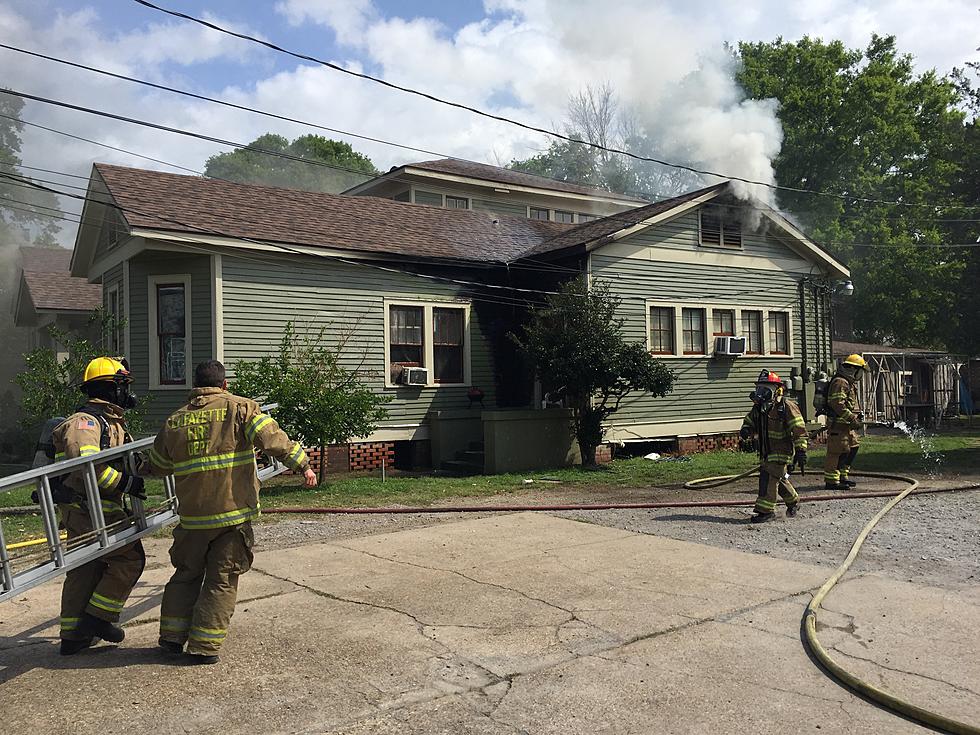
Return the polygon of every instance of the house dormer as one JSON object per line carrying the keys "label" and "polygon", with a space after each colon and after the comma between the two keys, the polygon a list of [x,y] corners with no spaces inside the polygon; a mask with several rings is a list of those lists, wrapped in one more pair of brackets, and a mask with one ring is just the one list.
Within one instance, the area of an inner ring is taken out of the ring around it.
{"label": "house dormer", "polygon": [[647,204],[646,200],[500,167],[453,159],[443,159],[409,164],[391,169],[387,174],[348,190],[345,195],[372,196],[450,209],[483,209],[511,215],[568,224],[580,224]]}

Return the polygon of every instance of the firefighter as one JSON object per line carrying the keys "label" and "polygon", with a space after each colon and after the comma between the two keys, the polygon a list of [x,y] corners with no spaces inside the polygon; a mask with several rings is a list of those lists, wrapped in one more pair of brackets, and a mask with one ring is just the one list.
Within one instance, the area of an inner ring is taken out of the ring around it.
{"label": "firefighter", "polygon": [[224,366],[216,360],[197,365],[189,402],[169,417],[158,434],[149,455],[154,473],[174,475],[180,522],[173,532],[174,539],[170,554],[175,571],[165,588],[161,610],[159,646],[171,654],[181,654],[186,643],[186,662],[196,664],[215,664],[235,607],[239,576],[251,569],[253,538],[251,521],[259,515],[259,481],[256,473],[255,448],[276,458],[295,471],[302,471],[306,487],[316,486],[316,476],[300,443],[290,440],[271,416],[261,413],[257,402],[228,393]]}
{"label": "firefighter", "polygon": [[[90,646],[98,639],[119,644],[125,637],[123,629],[116,625],[128,597],[144,569],[145,556],[141,542],[137,541],[109,552],[97,559],[67,572],[62,592],[60,625],[61,655],[71,655]],[[125,430],[124,410],[136,407],[135,397],[129,390],[132,380],[124,364],[110,357],[98,357],[88,363],[81,388],[88,397],[86,404],[56,427],[52,434],[56,461],[87,456],[132,440]],[[128,523],[129,515],[123,501],[123,495],[128,494],[145,499],[143,478],[107,463],[94,466],[106,526]],[[70,545],[75,538],[93,532],[85,491],[82,469],[70,473],[61,483],[54,480],[52,489]]]}
{"label": "firefighter", "polygon": [[750,522],[757,523],[772,520],[775,516],[777,493],[786,502],[786,515],[792,517],[797,516],[799,497],[789,478],[786,467],[791,463],[806,463],[807,434],[803,417],[797,404],[785,397],[783,385],[778,375],[763,369],[758,378],[755,391],[750,396],[754,404],[743,420],[740,435],[743,440],[748,440],[754,433],[758,435],[759,452],[761,460],[758,495]]}
{"label": "firefighter", "polygon": [[828,439],[824,475],[826,489],[838,489],[845,490],[857,485],[848,476],[859,449],[860,440],[858,431],[863,425],[863,415],[857,399],[857,385],[867,368],[867,362],[858,354],[852,354],[845,358],[838,368],[827,390],[828,426]]}

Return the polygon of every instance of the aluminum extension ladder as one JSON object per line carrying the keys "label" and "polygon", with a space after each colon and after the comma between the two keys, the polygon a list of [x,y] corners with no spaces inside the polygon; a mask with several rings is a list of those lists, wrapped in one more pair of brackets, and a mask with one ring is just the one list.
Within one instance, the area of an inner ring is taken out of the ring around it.
{"label": "aluminum extension ladder", "polygon": [[[62,461],[0,479],[0,493],[32,485],[36,486],[47,546],[47,560],[15,571],[15,559],[10,559],[0,522],[0,603],[98,558],[108,552],[149,534],[179,519],[173,475],[164,477],[165,502],[147,512],[142,499],[131,497],[131,519],[120,528],[106,526],[94,465],[121,460],[129,473],[135,471],[135,454],[152,446],[154,438],[150,437],[81,457]],[[86,503],[93,529],[85,543],[69,546],[59,535],[57,512],[51,494],[51,479],[65,475],[82,468]],[[259,480],[264,481],[285,471],[287,467],[272,458],[267,458],[270,464],[257,468]],[[276,409],[276,403],[261,407],[264,413]]]}

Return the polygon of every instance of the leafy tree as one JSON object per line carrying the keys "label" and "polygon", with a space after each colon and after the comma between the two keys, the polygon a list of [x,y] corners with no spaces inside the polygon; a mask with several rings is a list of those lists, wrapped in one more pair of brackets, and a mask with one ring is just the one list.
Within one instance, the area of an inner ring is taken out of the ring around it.
{"label": "leafy tree", "polygon": [[[261,184],[329,193],[338,193],[378,175],[378,171],[368,157],[355,151],[348,143],[329,139],[319,135],[303,135],[292,141],[278,134],[268,133],[257,138],[246,148],[211,156],[206,162],[205,173],[209,176],[244,183]],[[284,153],[304,160],[294,160],[269,154]],[[304,161],[320,162],[328,165],[318,165]]]}
{"label": "leafy tree", "polygon": [[57,247],[56,235],[61,229],[57,220],[51,215],[59,215],[58,199],[52,194],[17,182],[9,177],[30,179],[18,169],[22,164],[20,154],[23,125],[19,118],[24,106],[23,98],[13,95],[0,93],[0,178],[0,248],[31,244],[37,246]]}
{"label": "leafy tree", "polygon": [[559,180],[581,184],[608,191],[653,199],[673,196],[703,185],[701,178],[695,174],[610,152],[602,149],[615,148],[648,157],[665,158],[656,136],[648,132],[635,112],[621,105],[611,85],[607,82],[588,86],[569,96],[563,128],[564,133],[578,142],[555,141],[543,152],[524,160],[512,160],[508,168]]}
{"label": "leafy tree", "polygon": [[[80,388],[85,369],[91,359],[107,354],[101,338],[94,340],[52,325],[46,329],[56,344],[60,344],[67,356],[59,359],[58,352],[50,348],[37,348],[24,355],[26,369],[15,376],[14,381],[21,389],[22,426],[29,431],[36,431],[40,425],[51,418],[70,415],[88,400]],[[131,434],[138,435],[144,432],[146,412],[151,396],[140,397],[138,407],[126,411],[126,423]],[[122,322],[100,309],[89,318],[89,326],[101,335],[106,335],[121,328]]]}
{"label": "leafy tree", "polygon": [[384,406],[391,397],[377,394],[361,382],[368,376],[359,365],[353,368],[347,367],[347,348],[351,333],[342,333],[334,343],[327,343],[325,327],[299,335],[291,321],[287,326],[276,355],[264,357],[257,361],[237,363],[233,391],[238,394],[277,403],[276,420],[291,435],[299,437],[307,446],[317,446],[321,449],[320,480],[322,484],[326,463],[325,445],[347,442],[354,437],[369,435],[388,414]]}
{"label": "leafy tree", "polygon": [[[844,307],[857,339],[941,347],[955,318],[956,291],[965,267],[963,253],[941,246],[953,241],[947,220],[963,217],[951,192],[961,169],[964,150],[964,114],[959,105],[962,96],[953,81],[931,71],[915,73],[911,56],[897,52],[894,36],[874,36],[865,50],[847,49],[841,42],[804,38],[797,42],[743,43],[737,48],[741,63],[738,80],[751,98],[777,98],[784,137],[782,149],[774,164],[779,184],[805,190],[801,193],[780,191],[780,205],[801,221],[807,232],[850,266],[856,288],[854,297]],[[900,201],[902,205],[875,204],[847,197]],[[814,196],[810,191],[835,192],[845,197]]]}
{"label": "leafy tree", "polygon": [[642,391],[661,398],[672,390],[674,375],[667,366],[650,356],[643,344],[627,342],[622,335],[623,319],[616,316],[621,301],[612,294],[609,283],[593,281],[591,288],[583,276],[562,285],[557,294],[547,296],[544,306],[533,310],[522,334],[514,338],[527,355],[540,380],[548,385],[560,387],[575,412],[573,422],[575,436],[581,452],[583,466],[594,465],[596,448],[601,444],[604,433],[603,422],[619,408],[623,399],[631,392]]}

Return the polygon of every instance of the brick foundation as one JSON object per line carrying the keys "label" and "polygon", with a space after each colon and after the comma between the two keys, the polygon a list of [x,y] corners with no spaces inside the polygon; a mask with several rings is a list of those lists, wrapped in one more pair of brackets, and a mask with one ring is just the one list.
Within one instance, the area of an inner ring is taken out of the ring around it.
{"label": "brick foundation", "polygon": [[597,447],[595,455],[595,460],[596,464],[604,464],[613,460],[613,454],[612,445],[604,444]]}
{"label": "brick foundation", "polygon": [[394,442],[378,442],[376,443],[363,443],[350,445],[349,452],[349,471],[360,471],[381,469],[382,461],[390,469],[394,464]]}
{"label": "brick foundation", "polygon": [[677,442],[677,452],[683,455],[722,450],[737,451],[739,447],[739,437],[737,433],[721,434],[678,437]]}

